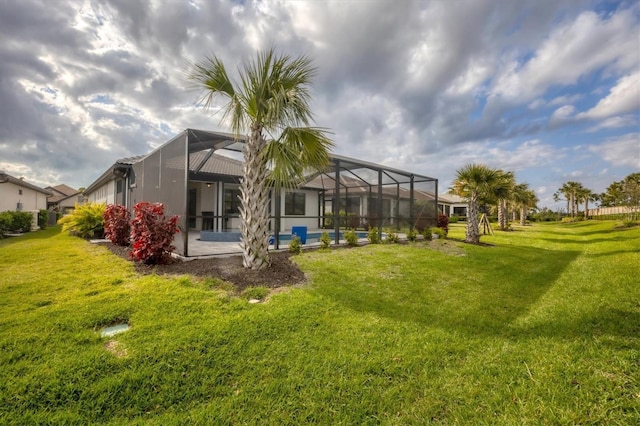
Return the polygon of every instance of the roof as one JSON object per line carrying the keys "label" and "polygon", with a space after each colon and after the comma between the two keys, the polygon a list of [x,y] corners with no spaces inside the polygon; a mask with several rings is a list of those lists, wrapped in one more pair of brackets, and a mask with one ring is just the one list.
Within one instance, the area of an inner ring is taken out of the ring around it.
{"label": "roof", "polygon": [[443,193],[445,194],[439,194],[438,197],[439,203],[450,204],[468,204],[467,200],[457,195],[448,193]]}
{"label": "roof", "polygon": [[125,168],[130,168],[134,164],[140,161],[148,155],[146,153],[145,155],[141,155],[123,158],[118,160],[110,167],[99,177],[85,189],[83,193],[88,194],[90,193],[112,179],[114,175],[114,170]]}
{"label": "roof", "polygon": [[10,182],[16,185],[36,191],[47,195],[51,195],[51,192],[47,191],[47,190],[27,182],[21,178],[17,178],[7,174],[3,171],[0,171],[0,183]]}
{"label": "roof", "polygon": [[53,195],[49,196],[46,200],[50,203],[57,203],[68,198],[75,196],[80,193],[79,191],[69,186],[64,184],[59,185],[46,187],[45,189],[50,191]]}

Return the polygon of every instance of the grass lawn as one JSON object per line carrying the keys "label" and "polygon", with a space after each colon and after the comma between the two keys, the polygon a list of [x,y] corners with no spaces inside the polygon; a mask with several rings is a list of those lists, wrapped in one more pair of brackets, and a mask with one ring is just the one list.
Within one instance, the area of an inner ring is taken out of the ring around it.
{"label": "grass lawn", "polygon": [[[481,238],[488,246],[473,246],[450,240],[402,245],[372,245],[360,248],[307,252],[295,259],[309,277],[309,284],[272,295],[266,303],[252,304],[227,292],[225,283],[184,277],[138,276],[131,265],[105,249],[61,233],[57,227],[0,242],[0,424],[305,424],[539,424],[639,424],[640,415],[640,228],[615,230],[611,221],[567,224],[539,224]],[[132,330],[109,338],[99,336],[101,327],[127,320]],[[464,225],[453,225],[449,236],[463,239]]]}

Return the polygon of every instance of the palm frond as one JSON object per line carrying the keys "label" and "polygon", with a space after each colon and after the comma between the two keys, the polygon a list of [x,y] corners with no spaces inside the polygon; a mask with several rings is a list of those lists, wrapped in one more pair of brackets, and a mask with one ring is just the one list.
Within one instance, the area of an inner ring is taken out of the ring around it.
{"label": "palm frond", "polygon": [[310,168],[320,170],[328,166],[330,159],[328,154],[334,143],[328,138],[326,129],[309,127],[299,128],[290,127],[285,129],[277,140],[271,140],[267,145],[263,154],[265,158],[271,165],[271,180],[281,187],[290,188],[299,185],[304,178],[304,171]]}

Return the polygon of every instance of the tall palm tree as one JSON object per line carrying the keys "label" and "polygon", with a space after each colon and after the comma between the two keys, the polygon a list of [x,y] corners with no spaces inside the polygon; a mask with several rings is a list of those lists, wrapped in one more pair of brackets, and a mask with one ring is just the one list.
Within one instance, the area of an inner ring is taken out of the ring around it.
{"label": "tall palm tree", "polygon": [[568,205],[568,212],[571,217],[576,217],[578,208],[578,194],[583,188],[582,184],[574,181],[570,181],[563,184],[559,191],[563,193],[567,199]]}
{"label": "tall palm tree", "polygon": [[492,191],[497,203],[498,222],[501,230],[505,231],[509,228],[508,219],[508,202],[512,195],[512,192],[515,185],[515,177],[512,171],[507,172],[499,170],[498,180],[494,186]]}
{"label": "tall palm tree", "polygon": [[478,202],[481,197],[486,197],[494,191],[494,187],[500,180],[500,171],[481,164],[468,164],[457,170],[455,179],[452,183],[451,192],[464,198],[468,201],[469,207],[466,232],[465,241],[472,243],[479,243],[480,238],[478,218]]}
{"label": "tall palm tree", "polygon": [[516,204],[520,206],[520,225],[522,226],[526,225],[526,219],[528,210],[535,207],[539,201],[534,191],[529,188],[528,184],[523,183],[515,186],[513,193],[513,198]]}
{"label": "tall palm tree", "polygon": [[578,202],[583,202],[585,205],[584,216],[585,220],[589,220],[589,201],[597,201],[599,198],[599,194],[594,193],[591,189],[585,188],[584,187],[579,190],[577,194],[577,198]]}
{"label": "tall palm tree", "polygon": [[257,54],[256,59],[244,65],[240,72],[240,83],[231,80],[222,61],[214,55],[189,66],[188,78],[204,92],[200,100],[206,110],[211,107],[216,97],[226,98],[222,120],[228,119],[233,133],[237,135],[248,134],[243,153],[244,158],[243,173],[240,188],[241,245],[244,267],[256,270],[264,268],[270,264],[268,253],[269,191],[271,187],[293,187],[303,179],[304,170],[308,168],[320,169],[329,164],[329,152],[333,144],[324,128],[308,127],[313,118],[309,105],[310,97],[308,88],[316,71],[308,57],[304,56],[293,58],[287,55],[279,55],[271,48]]}

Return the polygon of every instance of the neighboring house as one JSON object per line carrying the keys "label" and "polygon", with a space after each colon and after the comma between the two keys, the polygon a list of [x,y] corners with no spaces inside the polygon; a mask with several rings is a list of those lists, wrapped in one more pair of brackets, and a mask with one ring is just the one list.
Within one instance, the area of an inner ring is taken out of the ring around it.
{"label": "neighboring house", "polygon": [[22,178],[17,178],[9,175],[0,170],[0,212],[5,211],[19,211],[32,212],[34,216],[34,221],[31,229],[37,229],[38,210],[46,209],[47,205],[47,197],[52,194],[46,190],[35,185],[28,183]]}
{"label": "neighboring house", "polygon": [[447,193],[443,194],[438,194],[438,205],[439,211],[443,214],[447,216],[457,216],[461,218],[467,218],[468,203],[465,199],[457,195]]}
{"label": "neighboring house", "polygon": [[[240,185],[243,164],[239,160],[245,140],[235,138],[233,134],[187,129],[147,155],[118,160],[83,191],[88,202],[101,202],[124,205],[131,210],[136,203],[144,201],[165,203],[167,215],[178,215],[180,232],[174,239],[177,254],[188,256],[188,239],[184,236],[190,231],[209,231],[216,232],[239,231]],[[411,226],[418,221],[435,224],[437,220],[437,183],[436,179],[332,154],[330,167],[322,171],[309,171],[308,178],[293,190],[270,191],[271,228],[276,236],[283,231],[290,231],[293,226],[306,226],[311,229],[319,229],[325,226],[325,218],[335,204],[358,217],[356,226],[390,226],[401,222]],[[330,223],[337,231],[337,220]]]}
{"label": "neighboring house", "polygon": [[49,191],[52,195],[47,198],[47,209],[62,213],[63,214],[68,214],[74,210],[76,203],[81,205],[84,201],[84,198],[81,193],[77,190],[64,184],[46,187],[45,190]]}

